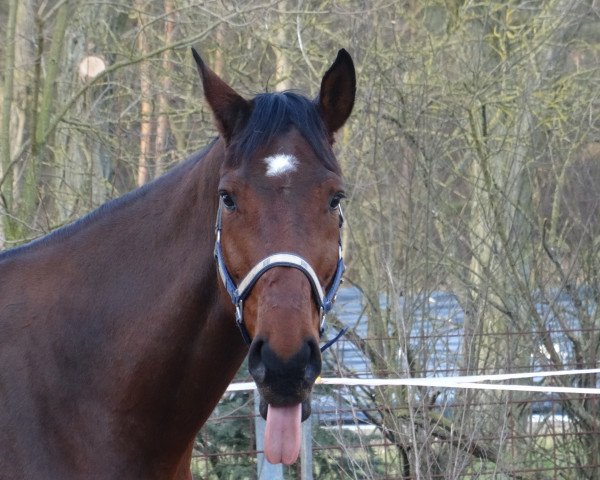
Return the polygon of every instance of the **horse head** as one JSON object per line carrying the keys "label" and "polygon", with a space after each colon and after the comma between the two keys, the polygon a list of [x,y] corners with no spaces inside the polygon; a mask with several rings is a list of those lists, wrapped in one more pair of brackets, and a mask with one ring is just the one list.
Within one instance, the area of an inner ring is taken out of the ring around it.
{"label": "horse head", "polygon": [[220,206],[216,217],[217,233],[215,252],[223,285],[235,305],[238,325],[249,347],[249,368],[261,395],[261,415],[266,418],[265,453],[271,463],[294,463],[299,453],[300,422],[310,416],[310,395],[312,387],[321,370],[321,355],[319,344],[324,315],[330,308],[343,271],[340,237],[342,218],[340,201],[344,196],[344,186],[339,165],[332,150],[334,133],[345,123],[353,107],[356,84],[353,62],[346,50],[340,50],[335,61],[322,78],[320,92],[314,101],[293,92],[260,94],[251,100],[244,99],[207,67],[198,54],[193,52],[203,84],[205,97],[213,113],[223,146],[224,153],[216,195],[220,195]]}

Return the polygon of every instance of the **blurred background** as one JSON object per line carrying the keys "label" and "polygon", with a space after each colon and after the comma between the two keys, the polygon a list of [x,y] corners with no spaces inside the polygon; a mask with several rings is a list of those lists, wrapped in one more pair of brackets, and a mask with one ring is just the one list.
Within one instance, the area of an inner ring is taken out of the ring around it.
{"label": "blurred background", "polygon": [[[211,68],[248,99],[258,92],[294,89],[315,97],[323,74],[341,47],[351,52],[357,69],[358,96],[351,120],[337,135],[336,150],[347,181],[344,242],[348,270],[328,335],[345,325],[352,327],[344,339],[324,355],[324,376],[420,377],[597,367],[600,350],[600,4],[593,0],[519,0],[476,2],[455,0],[357,1],[25,0],[3,0],[0,4],[0,248],[10,248],[70,222],[108,200],[148,182],[210,141],[216,134],[189,48],[195,46]],[[403,387],[361,388],[316,386],[313,401],[311,466],[298,464],[283,471],[284,478],[443,478],[596,479],[600,466],[600,414],[597,396]],[[259,478],[253,392],[228,393],[198,437],[193,469],[197,478]],[[599,386],[595,375],[533,380],[536,385]],[[247,379],[245,366],[237,379]]]}

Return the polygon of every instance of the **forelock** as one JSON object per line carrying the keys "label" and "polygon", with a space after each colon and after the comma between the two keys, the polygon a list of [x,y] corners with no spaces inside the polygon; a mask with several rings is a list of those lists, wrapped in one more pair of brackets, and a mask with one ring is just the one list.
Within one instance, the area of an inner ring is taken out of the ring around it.
{"label": "forelock", "polygon": [[243,130],[235,136],[230,146],[231,154],[228,156],[234,167],[251,159],[260,148],[267,145],[278,136],[285,134],[294,126],[311,147],[316,155],[323,163],[325,167],[332,171],[338,171],[339,167],[332,151],[324,124],[314,102],[295,92],[288,91],[284,92],[259,94],[252,101],[252,112]]}

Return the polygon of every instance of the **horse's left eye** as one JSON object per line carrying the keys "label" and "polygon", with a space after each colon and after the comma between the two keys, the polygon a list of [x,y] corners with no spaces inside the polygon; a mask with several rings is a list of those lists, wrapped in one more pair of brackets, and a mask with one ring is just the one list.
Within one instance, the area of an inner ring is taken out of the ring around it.
{"label": "horse's left eye", "polygon": [[331,210],[333,210],[337,209],[340,205],[340,201],[345,197],[344,193],[340,192],[338,192],[331,197],[329,206]]}

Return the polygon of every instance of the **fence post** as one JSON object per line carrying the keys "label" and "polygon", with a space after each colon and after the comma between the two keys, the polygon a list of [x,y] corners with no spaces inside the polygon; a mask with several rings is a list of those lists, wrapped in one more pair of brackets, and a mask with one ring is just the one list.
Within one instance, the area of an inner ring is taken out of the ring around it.
{"label": "fence post", "polygon": [[281,464],[274,465],[269,463],[262,452],[264,449],[264,435],[266,426],[266,422],[260,415],[259,410],[260,396],[257,389],[254,389],[254,399],[255,425],[256,447],[257,451],[257,476],[258,480],[283,480],[283,468]]}
{"label": "fence post", "polygon": [[302,423],[302,432],[301,455],[301,480],[313,480],[313,469],[312,446],[312,416]]}

